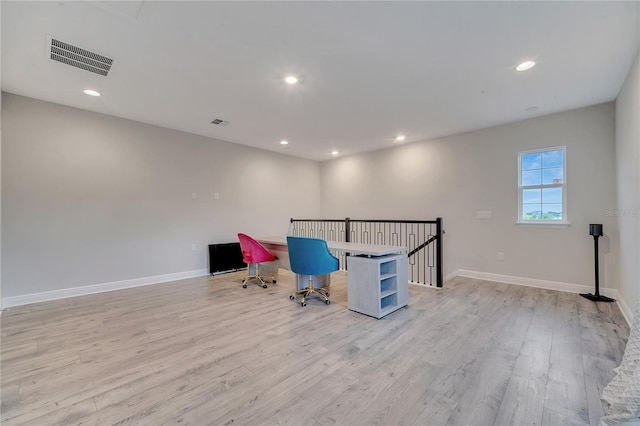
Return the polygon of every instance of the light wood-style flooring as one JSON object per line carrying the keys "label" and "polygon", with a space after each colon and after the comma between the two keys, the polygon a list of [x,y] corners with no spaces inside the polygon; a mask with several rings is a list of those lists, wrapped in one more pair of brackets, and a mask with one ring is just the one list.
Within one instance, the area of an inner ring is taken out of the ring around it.
{"label": "light wood-style flooring", "polygon": [[621,360],[629,328],[615,304],[594,303],[574,294],[459,278],[447,282],[442,290],[410,286],[409,306],[379,320],[347,310],[345,272],[332,274],[331,306],[315,299],[304,308],[287,298],[294,285],[294,275],[281,270],[278,283],[265,289],[253,284],[244,290],[240,285],[242,272],[187,280],[7,309],[1,315],[1,417],[3,425],[110,424],[261,425],[597,425],[603,412],[599,396]]}

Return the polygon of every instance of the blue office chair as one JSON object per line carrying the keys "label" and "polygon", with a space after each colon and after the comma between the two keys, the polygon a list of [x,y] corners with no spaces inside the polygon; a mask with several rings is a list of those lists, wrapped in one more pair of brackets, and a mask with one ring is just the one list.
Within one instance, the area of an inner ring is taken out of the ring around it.
{"label": "blue office chair", "polygon": [[313,283],[313,276],[328,274],[339,269],[339,260],[330,253],[325,240],[314,238],[288,236],[287,241],[290,264],[292,272],[301,275],[309,276],[309,283],[307,288],[293,291],[290,295],[290,299],[294,300],[296,294],[302,294],[301,302],[301,306],[306,306],[306,299],[312,294],[317,294],[324,298],[325,304],[330,304],[329,293],[326,289],[314,288]]}

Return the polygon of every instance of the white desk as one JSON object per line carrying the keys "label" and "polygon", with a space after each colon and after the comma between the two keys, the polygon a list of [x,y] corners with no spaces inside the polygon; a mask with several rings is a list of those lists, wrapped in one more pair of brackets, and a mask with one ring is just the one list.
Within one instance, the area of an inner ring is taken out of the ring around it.
{"label": "white desk", "polygon": [[[395,246],[357,243],[337,241],[327,241],[327,245],[330,250],[341,252],[347,252],[353,255],[382,256],[390,254],[407,253],[407,248],[403,246]],[[272,252],[278,256],[280,263],[280,267],[290,270],[286,237],[275,236],[273,237],[268,237],[254,238]]]}
{"label": "white desk", "polygon": [[[394,246],[356,243],[336,241],[327,241],[327,245],[330,250],[350,253],[346,260],[349,268],[348,277],[348,306],[350,310],[380,318],[408,304],[407,256],[407,248],[403,246]],[[286,237],[265,237],[256,239],[278,257],[277,266],[291,270],[289,259]],[[330,283],[330,274],[312,278],[315,287],[327,287]],[[301,289],[307,286],[307,278],[297,275],[297,288]]]}

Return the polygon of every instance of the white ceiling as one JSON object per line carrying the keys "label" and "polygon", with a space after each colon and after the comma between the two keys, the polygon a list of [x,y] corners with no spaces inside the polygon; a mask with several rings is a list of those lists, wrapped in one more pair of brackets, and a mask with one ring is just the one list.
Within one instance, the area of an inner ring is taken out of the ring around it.
{"label": "white ceiling", "polygon": [[[125,2],[1,1],[2,90],[8,92],[319,161],[331,158],[330,150],[338,149],[344,155],[390,147],[398,133],[407,134],[407,142],[428,139],[614,100],[639,47],[639,2],[237,2],[133,1]],[[50,60],[47,55],[47,35],[117,60],[107,78]],[[537,62],[536,68],[520,74],[513,67],[527,58]],[[287,73],[298,74],[301,83],[290,87],[282,81]],[[103,94],[97,99],[81,92],[89,87]],[[215,117],[231,122],[226,127],[209,124]],[[281,138],[291,141],[286,148],[279,144]]]}

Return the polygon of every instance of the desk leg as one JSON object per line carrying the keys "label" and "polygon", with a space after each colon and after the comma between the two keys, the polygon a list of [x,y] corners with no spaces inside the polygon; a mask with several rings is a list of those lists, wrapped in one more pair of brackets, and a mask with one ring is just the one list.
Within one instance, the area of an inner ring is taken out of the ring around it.
{"label": "desk leg", "polygon": [[[320,288],[329,287],[330,283],[330,274],[323,274],[325,275],[312,276],[312,280],[314,288]],[[297,285],[297,289],[301,290],[307,288],[308,286],[309,275],[304,275],[296,274]]]}
{"label": "desk leg", "polygon": [[[278,264],[275,262],[267,262],[260,264],[260,275],[264,277],[269,277],[273,276],[274,280],[278,273]],[[248,271],[247,271],[249,275],[256,275],[256,264],[249,264],[248,267]]]}

